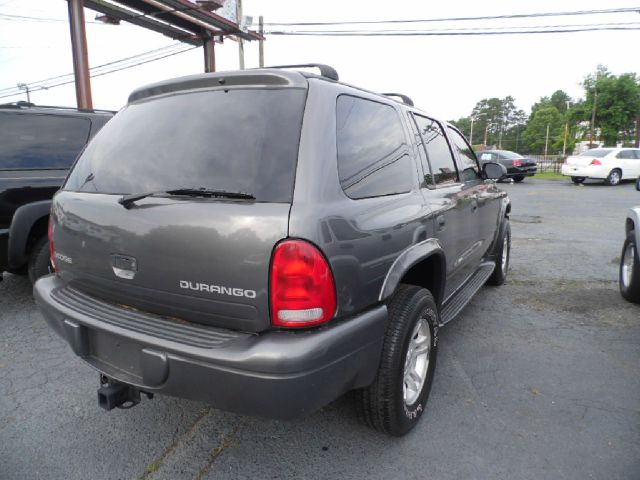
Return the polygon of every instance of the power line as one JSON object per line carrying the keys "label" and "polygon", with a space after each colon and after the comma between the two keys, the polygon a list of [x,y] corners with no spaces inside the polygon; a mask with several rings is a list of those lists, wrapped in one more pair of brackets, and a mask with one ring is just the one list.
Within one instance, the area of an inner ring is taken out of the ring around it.
{"label": "power line", "polygon": [[585,10],[562,12],[547,12],[523,14],[515,14],[488,16],[440,18],[428,19],[388,20],[360,21],[320,22],[265,22],[264,25],[271,26],[318,26],[341,25],[372,24],[413,23],[442,22],[449,21],[464,21],[485,20],[508,19],[565,16],[585,15],[604,14],[640,12],[640,6],[635,7],[589,10]]}
{"label": "power line", "polygon": [[[176,55],[198,48],[198,46],[188,46],[186,48],[157,57],[140,61],[136,63],[124,66],[120,66],[116,68],[112,68],[101,72],[91,74],[90,77],[92,78],[105,75],[127,69]],[[74,83],[74,78],[69,80],[61,80],[60,82],[50,85],[40,85],[30,90],[33,92],[53,88],[64,85]],[[0,95],[0,98],[5,98],[19,95],[22,90],[14,93]]]}
{"label": "power line", "polygon": [[427,31],[390,31],[388,32],[372,31],[277,31],[263,32],[267,35],[294,36],[331,36],[335,37],[392,36],[398,37],[407,36],[471,36],[494,35],[538,34],[567,33],[598,31],[631,31],[640,30],[640,26],[627,27],[619,26],[611,26],[607,27],[587,27],[560,29],[536,30],[487,31],[461,31],[435,30]]}
{"label": "power line", "polygon": [[[8,14],[0,13],[0,20],[13,21],[27,21],[43,23],[60,22],[68,22],[68,19],[64,19],[41,17],[26,16],[20,15]],[[90,24],[107,25],[102,22],[89,21],[84,22]]]}
{"label": "power line", "polygon": [[[183,46],[182,44],[178,43],[169,45],[123,58],[96,66],[90,69],[91,71],[96,72],[110,66],[118,65],[121,66],[129,62],[138,60],[146,57],[158,55],[163,53],[167,53]],[[73,73],[68,73],[27,83],[31,89],[33,88],[45,85],[55,80],[60,80],[64,78],[68,78],[73,77]],[[0,88],[0,95],[8,91],[12,91],[17,88],[13,86],[9,87]]]}

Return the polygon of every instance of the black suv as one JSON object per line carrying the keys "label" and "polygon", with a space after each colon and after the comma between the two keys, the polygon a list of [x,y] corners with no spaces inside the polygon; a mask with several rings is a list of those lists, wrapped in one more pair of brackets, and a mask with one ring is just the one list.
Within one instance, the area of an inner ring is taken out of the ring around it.
{"label": "black suv", "polygon": [[71,165],[91,137],[113,116],[114,112],[56,107],[37,106],[24,102],[0,105],[0,281],[4,270],[14,273],[28,273],[32,281],[48,272],[49,254],[47,243],[47,226],[52,197],[62,184]]}
{"label": "black suv", "polygon": [[439,328],[456,316],[484,283],[501,284],[507,274],[510,244],[509,197],[493,181],[506,173],[503,166],[489,163],[481,169],[471,148],[458,130],[413,107],[407,98],[373,93],[339,82],[335,70],[320,65],[321,76],[278,68],[206,74],[169,80],[133,91],[128,103],[89,144],[53,201],[51,247],[56,272],[37,281],[35,298],[48,324],[67,340],[76,354],[100,371],[99,404],[107,409],[136,404],[143,394],[161,393],[206,401],[218,408],[285,419],[310,412],[355,389],[363,418],[374,427],[394,435],[404,434],[414,426],[424,411],[434,372]]}

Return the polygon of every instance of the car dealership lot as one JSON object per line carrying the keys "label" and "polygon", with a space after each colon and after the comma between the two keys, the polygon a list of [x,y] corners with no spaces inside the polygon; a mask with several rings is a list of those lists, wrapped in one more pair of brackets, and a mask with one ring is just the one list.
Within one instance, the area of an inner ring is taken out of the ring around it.
{"label": "car dealership lot", "polygon": [[203,404],[159,396],[133,409],[102,412],[96,403],[97,373],[82,363],[44,323],[32,301],[28,279],[6,275],[0,286],[0,478],[112,479],[117,478],[189,479],[198,478],[480,478],[640,478],[640,307],[623,301],[617,290],[617,266],[623,239],[626,209],[640,202],[640,195],[631,183],[609,188],[593,181],[577,187],[569,181],[526,180],[521,184],[504,186],[511,196],[513,245],[510,275],[504,287],[484,287],[459,317],[441,331],[438,365],[426,416],[411,434],[401,439],[390,438],[358,424],[347,397],[304,419],[284,422],[235,415],[210,409]]}

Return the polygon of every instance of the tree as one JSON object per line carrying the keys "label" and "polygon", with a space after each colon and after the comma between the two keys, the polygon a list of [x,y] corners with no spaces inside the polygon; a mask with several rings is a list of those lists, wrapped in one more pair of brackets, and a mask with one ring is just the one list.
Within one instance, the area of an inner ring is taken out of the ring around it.
{"label": "tree", "polygon": [[545,149],[545,144],[547,137],[547,127],[549,127],[549,132],[548,153],[555,151],[553,144],[560,134],[561,136],[564,123],[564,117],[554,105],[540,106],[533,114],[526,127],[522,135],[528,153],[539,154],[543,154]]}
{"label": "tree", "polygon": [[626,141],[633,138],[633,133],[635,129],[636,121],[640,116],[640,80],[635,73],[626,73],[616,77],[603,66],[599,66],[595,74],[591,74],[584,79],[583,84],[586,98],[584,104],[583,120],[591,120],[595,102],[595,115],[594,128],[600,129],[600,137],[606,146],[615,146],[618,140]]}

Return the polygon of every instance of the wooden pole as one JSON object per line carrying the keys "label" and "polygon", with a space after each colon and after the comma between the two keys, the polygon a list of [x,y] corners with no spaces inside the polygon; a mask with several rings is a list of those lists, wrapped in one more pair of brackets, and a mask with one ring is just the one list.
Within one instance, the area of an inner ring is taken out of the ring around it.
{"label": "wooden pole", "polygon": [[263,41],[264,31],[263,16],[259,16],[259,32],[260,36],[259,43],[259,67],[262,68],[264,67],[264,39]]}

